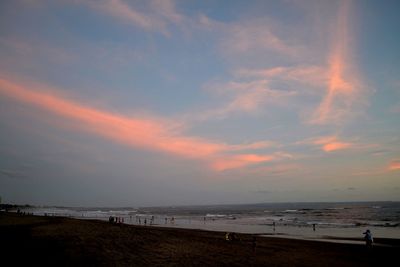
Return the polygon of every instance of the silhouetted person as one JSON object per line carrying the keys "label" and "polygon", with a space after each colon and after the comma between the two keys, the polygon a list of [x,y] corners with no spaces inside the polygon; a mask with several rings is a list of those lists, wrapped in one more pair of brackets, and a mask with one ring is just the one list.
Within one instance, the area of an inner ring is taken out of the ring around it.
{"label": "silhouetted person", "polygon": [[373,239],[371,231],[368,229],[367,228],[366,232],[362,233],[364,234],[364,238],[366,242],[366,246],[369,248],[371,248],[373,243]]}
{"label": "silhouetted person", "polygon": [[316,229],[316,224],[314,222],[313,227],[313,231],[317,230]]}

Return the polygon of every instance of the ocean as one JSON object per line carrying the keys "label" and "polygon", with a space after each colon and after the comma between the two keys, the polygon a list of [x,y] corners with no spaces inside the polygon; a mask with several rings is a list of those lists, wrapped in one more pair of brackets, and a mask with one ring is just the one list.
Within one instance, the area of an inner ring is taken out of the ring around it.
{"label": "ocean", "polygon": [[366,229],[370,229],[375,237],[392,238],[400,238],[400,202],[351,202],[329,203],[269,203],[234,205],[181,206],[157,207],[124,207],[114,208],[98,207],[94,208],[84,207],[32,207],[21,210],[35,215],[48,216],[59,216],[86,219],[108,220],[110,216],[117,217],[126,224],[143,225],[157,227],[172,227],[198,229],[228,232],[248,233],[280,237],[286,237],[308,239],[355,239],[360,238]]}

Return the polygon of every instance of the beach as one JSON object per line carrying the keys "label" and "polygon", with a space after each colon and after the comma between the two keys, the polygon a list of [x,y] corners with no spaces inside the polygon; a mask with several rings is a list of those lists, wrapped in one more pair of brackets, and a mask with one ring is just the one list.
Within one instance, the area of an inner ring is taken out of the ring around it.
{"label": "beach", "polygon": [[245,234],[236,234],[240,240],[234,241],[225,241],[225,232],[219,232],[189,229],[119,224],[111,224],[107,222],[95,220],[82,220],[69,218],[22,215],[2,212],[0,216],[0,226],[2,261],[8,258],[15,265],[23,265],[92,266],[387,266],[397,261],[397,256],[400,251],[400,243],[398,239],[376,239],[376,245],[371,249],[367,249],[364,245],[282,238],[256,236],[256,246],[254,250],[253,239],[255,235]]}

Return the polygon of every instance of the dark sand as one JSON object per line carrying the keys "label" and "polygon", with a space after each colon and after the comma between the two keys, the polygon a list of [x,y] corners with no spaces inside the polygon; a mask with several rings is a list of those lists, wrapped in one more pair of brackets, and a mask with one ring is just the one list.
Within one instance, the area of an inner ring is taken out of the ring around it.
{"label": "dark sand", "polygon": [[376,246],[370,250],[361,245],[346,244],[264,237],[257,237],[257,247],[254,253],[252,247],[252,235],[238,234],[242,241],[230,242],[224,240],[225,233],[194,230],[122,225],[112,225],[106,222],[53,217],[22,216],[11,213],[0,213],[0,237],[1,248],[0,266],[10,266],[5,263],[10,263],[14,266],[24,265],[83,266],[225,266],[395,266],[400,252],[399,240],[380,240],[380,242],[386,242],[387,246]]}

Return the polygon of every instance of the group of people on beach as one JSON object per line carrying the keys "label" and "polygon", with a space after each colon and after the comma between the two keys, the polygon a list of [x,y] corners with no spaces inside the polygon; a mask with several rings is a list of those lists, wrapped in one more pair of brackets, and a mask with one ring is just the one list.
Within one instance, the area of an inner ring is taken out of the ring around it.
{"label": "group of people on beach", "polygon": [[28,213],[30,212],[21,211],[19,208],[17,211],[17,214],[22,215],[33,215],[33,213]]}
{"label": "group of people on beach", "polygon": [[112,223],[120,224],[124,223],[124,219],[123,217],[111,216],[109,218],[109,222]]}
{"label": "group of people on beach", "polygon": [[[145,224],[146,226],[149,222],[149,225],[154,225],[155,223],[155,217],[154,215],[149,219],[145,217],[144,219],[139,216],[136,216],[136,218],[135,223],[141,225],[143,221],[144,226]],[[175,218],[173,217],[170,218],[166,217],[164,219],[164,224],[168,224],[168,220],[170,224],[175,224]]]}
{"label": "group of people on beach", "polygon": [[[367,247],[371,248],[374,241],[373,238],[371,231],[368,229],[363,233],[365,242]],[[230,241],[240,241],[240,240],[236,234],[237,233],[227,232],[225,236],[225,240]],[[124,217],[110,216],[109,218],[109,222],[112,223],[120,224],[124,223]],[[176,223],[175,222],[175,218],[173,217],[172,216],[169,220],[166,216],[164,220],[167,225],[168,221],[172,224]],[[136,216],[136,223],[138,224],[142,224],[142,221],[140,216]],[[151,216],[151,218],[149,221],[149,225],[153,225],[155,220],[155,216]],[[316,231],[316,224],[312,224],[313,231]],[[255,250],[256,243],[255,238],[254,236],[253,245],[253,246]],[[147,218],[144,218],[143,222],[145,226],[146,224],[147,226]],[[272,225],[273,227],[274,232],[275,230],[276,224],[274,221]],[[206,220],[205,216],[204,218],[204,222]],[[132,215],[130,218],[132,219]],[[19,209],[18,212],[19,214]]]}
{"label": "group of people on beach", "polygon": [[[149,218],[145,217],[144,218],[140,216],[137,215],[135,218],[135,224],[144,225],[154,225],[156,220],[154,219],[156,219],[154,215]],[[109,217],[108,221],[111,223],[124,223],[124,217],[113,216],[109,216]],[[175,224],[175,218],[173,215],[171,218],[165,217],[164,220],[164,224],[169,224],[167,223],[174,224]],[[130,221],[132,221],[132,216],[130,216]]]}

